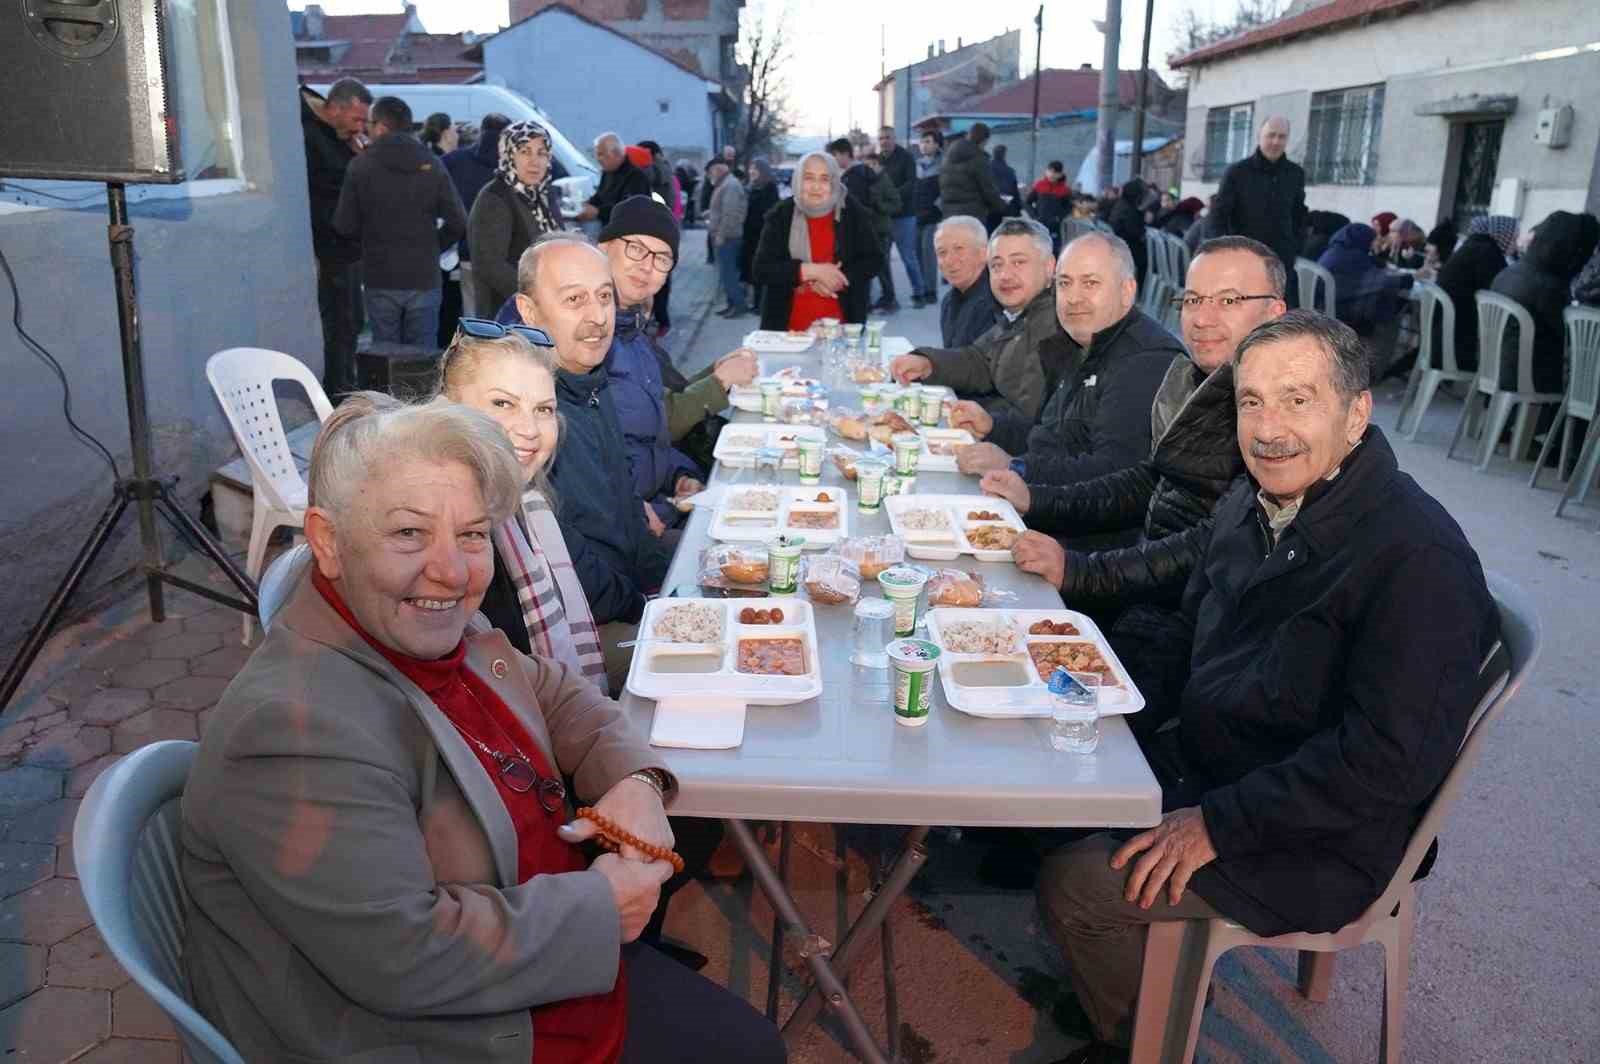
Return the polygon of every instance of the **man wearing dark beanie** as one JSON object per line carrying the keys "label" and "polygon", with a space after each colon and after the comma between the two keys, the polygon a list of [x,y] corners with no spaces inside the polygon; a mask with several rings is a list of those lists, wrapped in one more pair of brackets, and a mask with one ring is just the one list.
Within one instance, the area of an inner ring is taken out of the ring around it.
{"label": "man wearing dark beanie", "polygon": [[617,300],[616,325],[606,363],[612,397],[627,451],[636,494],[644,501],[648,526],[673,547],[685,517],[671,500],[700,490],[706,471],[675,445],[711,415],[726,409],[728,388],[754,380],[757,367],[753,354],[743,350],[724,357],[689,381],[673,367],[668,355],[644,330],[654,300],[675,264],[679,246],[679,228],[668,207],[652,197],[636,195],[617,204],[599,236],[599,246],[610,262]]}

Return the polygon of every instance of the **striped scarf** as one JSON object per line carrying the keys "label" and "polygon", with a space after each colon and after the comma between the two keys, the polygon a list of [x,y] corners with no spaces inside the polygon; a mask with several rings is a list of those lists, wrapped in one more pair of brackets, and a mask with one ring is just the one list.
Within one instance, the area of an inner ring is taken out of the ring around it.
{"label": "striped scarf", "polygon": [[516,592],[533,654],[562,662],[578,670],[604,693],[608,693],[608,683],[597,628],[554,514],[546,498],[537,489],[529,488],[522,497],[520,512],[495,526],[491,535],[497,555],[506,568]]}

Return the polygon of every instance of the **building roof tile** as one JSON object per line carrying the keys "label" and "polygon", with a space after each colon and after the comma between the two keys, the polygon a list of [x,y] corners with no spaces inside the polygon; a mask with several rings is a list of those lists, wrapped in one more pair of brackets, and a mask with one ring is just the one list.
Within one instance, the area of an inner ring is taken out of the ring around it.
{"label": "building roof tile", "polygon": [[1172,69],[1205,64],[1249,50],[1282,43],[1299,36],[1338,29],[1377,17],[1397,16],[1423,6],[1425,0],[1329,0],[1329,2],[1293,13],[1259,27],[1171,58],[1168,65]]}

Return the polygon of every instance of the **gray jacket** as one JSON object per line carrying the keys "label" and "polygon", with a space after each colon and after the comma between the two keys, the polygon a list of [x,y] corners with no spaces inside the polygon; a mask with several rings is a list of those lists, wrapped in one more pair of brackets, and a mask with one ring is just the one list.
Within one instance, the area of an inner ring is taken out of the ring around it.
{"label": "gray jacket", "polygon": [[716,186],[711,198],[709,207],[708,228],[714,243],[719,246],[733,240],[741,239],[748,208],[748,198],[742,183],[730,173]]}
{"label": "gray jacket", "polygon": [[1048,286],[1028,304],[1016,321],[1001,320],[969,346],[950,350],[920,349],[916,352],[929,358],[934,368],[927,382],[953,388],[961,398],[977,399],[996,412],[1015,413],[1030,422],[1036,418],[1045,399],[1045,373],[1039,357],[1039,347],[1045,340],[1063,333],[1056,315],[1052,288]]}
{"label": "gray jacket", "polygon": [[[301,580],[275,627],[215,707],[182,798],[181,863],[189,900],[185,967],[197,1006],[250,1061],[382,1064],[525,1064],[533,1054],[530,1007],[610,990],[619,970],[620,922],[606,878],[594,869],[517,881],[517,839],[510,816],[480,762],[436,705],[339,618],[308,579]],[[615,705],[579,674],[551,661],[518,655],[499,631],[468,636],[467,668],[494,688],[585,802],[596,799],[635,769],[660,765]]]}

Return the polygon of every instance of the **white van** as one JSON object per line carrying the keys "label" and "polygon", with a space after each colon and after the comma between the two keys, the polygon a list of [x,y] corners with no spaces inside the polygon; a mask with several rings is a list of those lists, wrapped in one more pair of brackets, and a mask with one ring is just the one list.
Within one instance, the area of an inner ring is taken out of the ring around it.
{"label": "white van", "polygon": [[[568,176],[558,182],[562,189],[562,211],[570,219],[596,190],[602,173],[592,157],[571,143],[544,113],[523,95],[505,87],[482,84],[410,84],[375,83],[365,85],[375,98],[383,96],[397,96],[410,107],[415,121],[420,124],[430,113],[448,113],[453,121],[480,124],[484,115],[498,111],[514,121],[536,121],[551,133],[552,153],[567,171]],[[329,84],[310,84],[309,88],[326,96]]]}

